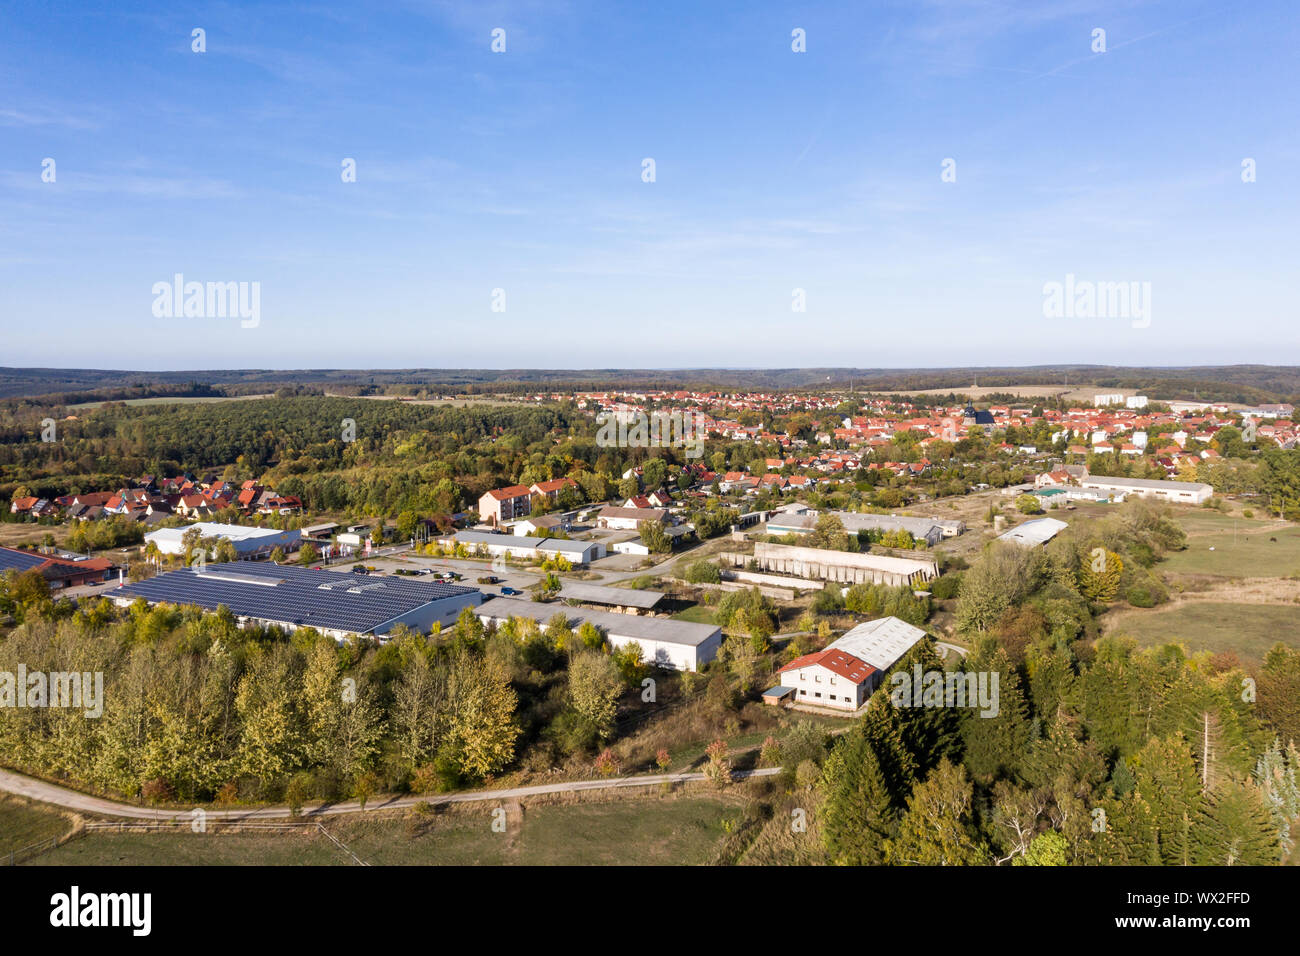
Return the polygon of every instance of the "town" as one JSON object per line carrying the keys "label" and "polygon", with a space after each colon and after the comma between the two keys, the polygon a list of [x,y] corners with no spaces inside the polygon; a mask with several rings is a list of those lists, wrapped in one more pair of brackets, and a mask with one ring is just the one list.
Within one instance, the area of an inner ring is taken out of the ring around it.
{"label": "town", "polygon": [[[130,760],[97,770],[87,762],[69,780],[140,801],[154,819],[172,819],[175,801],[213,801],[215,807],[354,798],[394,790],[413,806],[506,780],[520,788],[557,781],[715,781],[761,806],[794,798],[807,785],[830,807],[851,797],[829,776],[840,733],[889,718],[905,741],[941,709],[957,747],[910,755],[933,766],[935,786],[979,788],[1021,774],[1010,755],[1078,731],[1044,708],[1079,694],[1103,652],[1134,668],[1171,638],[1209,694],[1247,675],[1263,688],[1259,721],[1287,727],[1279,692],[1300,668],[1300,651],[1283,644],[1269,604],[1230,595],[1233,580],[1198,577],[1246,543],[1278,559],[1248,580],[1300,570],[1295,407],[1114,392],[1038,389],[1032,400],[961,389],[938,400],[840,387],[785,391],[578,389],[476,399],[462,394],[331,396],[310,389],[226,402],[13,406],[27,420],[56,414],[64,446],[38,441],[50,464],[11,481],[1,557],[7,623],[21,632],[118,633],[125,644],[198,640],[205,657],[241,647],[242,677],[225,688],[236,705],[257,681],[350,681],[357,698],[327,718],[350,743],[347,752],[278,750],[273,764],[244,750],[249,740],[218,744],[202,767]],[[971,838],[965,862],[1010,862],[1034,853],[1033,833],[1070,861],[1125,861],[1132,836],[1056,830],[1045,805],[1038,824],[1013,839],[995,827]],[[102,455],[100,421],[141,421],[144,434],[179,434],[264,433],[267,412],[288,424],[262,464],[181,443],[182,459],[161,459],[150,443]],[[872,845],[822,819],[815,854],[846,862],[892,862],[891,854],[932,852],[901,829],[910,805],[903,786],[881,804]],[[1161,616],[1189,605],[1190,589],[1242,603],[1238,640],[1171,632]],[[40,768],[44,733],[26,708],[0,713],[14,768]],[[1253,747],[1234,752],[1225,723],[1243,715],[1209,710],[1222,753],[1186,747],[1187,773],[1212,756],[1218,767],[1251,766]],[[152,472],[105,483],[66,472],[77,460],[154,462]],[[694,423],[667,443],[634,443],[637,422],[659,415]],[[1168,742],[1120,735],[1113,773],[1142,773],[1139,755]],[[410,462],[406,447],[433,449],[443,433],[458,434],[456,468]],[[406,700],[410,680],[480,687],[479,696]],[[375,672],[392,649],[423,662],[428,677]],[[307,655],[293,670],[248,651],[286,641]],[[761,860],[781,842],[760,827],[740,855]],[[611,419],[633,424],[612,447],[599,430]],[[1123,821],[1133,796],[1096,797]],[[347,442],[319,435],[327,421],[348,421]],[[1261,758],[1288,766],[1294,752],[1281,742]],[[1259,861],[1292,847],[1285,828]],[[319,640],[339,649],[329,662],[309,650]],[[110,745],[91,731],[85,758]],[[314,447],[311,467],[291,449]],[[422,705],[431,725],[409,723]],[[262,716],[245,711],[246,735]]]}

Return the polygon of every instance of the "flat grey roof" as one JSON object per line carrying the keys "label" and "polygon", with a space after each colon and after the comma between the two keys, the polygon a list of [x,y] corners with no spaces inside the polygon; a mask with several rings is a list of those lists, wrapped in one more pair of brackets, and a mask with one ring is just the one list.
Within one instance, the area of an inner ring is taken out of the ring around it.
{"label": "flat grey roof", "polygon": [[613,587],[579,582],[565,581],[559,593],[560,599],[570,599],[588,603],[593,603],[649,609],[655,606],[664,596],[664,592]]}
{"label": "flat grey roof", "polygon": [[524,550],[528,549],[576,554],[580,554],[591,548],[596,543],[564,539],[521,536],[464,530],[455,533],[454,540],[467,545],[490,545]]}
{"label": "flat grey roof", "polygon": [[513,617],[529,618],[543,625],[557,613],[565,613],[569,620],[569,626],[574,629],[586,621],[612,636],[697,647],[720,632],[721,627],[669,619],[625,614],[508,598],[492,598],[480,605],[474,612],[480,616],[500,621]]}

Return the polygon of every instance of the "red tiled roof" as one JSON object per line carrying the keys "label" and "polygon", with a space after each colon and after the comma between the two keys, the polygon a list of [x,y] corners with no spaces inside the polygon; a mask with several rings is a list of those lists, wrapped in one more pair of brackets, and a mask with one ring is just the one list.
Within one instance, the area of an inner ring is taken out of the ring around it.
{"label": "red tiled roof", "polygon": [[527,496],[530,494],[529,489],[521,485],[516,485],[498,489],[489,490],[487,494],[498,500],[503,500],[514,498]]}
{"label": "red tiled roof", "polygon": [[854,656],[838,649],[827,649],[797,658],[780,669],[778,673],[814,665],[820,665],[857,685],[863,683],[875,671],[874,667]]}

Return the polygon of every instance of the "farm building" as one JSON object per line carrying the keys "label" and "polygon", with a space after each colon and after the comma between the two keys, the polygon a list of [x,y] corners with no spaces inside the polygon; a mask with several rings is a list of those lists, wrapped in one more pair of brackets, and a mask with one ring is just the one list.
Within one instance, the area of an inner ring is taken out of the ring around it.
{"label": "farm building", "polygon": [[559,600],[572,601],[582,604],[602,605],[624,613],[639,613],[651,611],[664,597],[664,593],[659,591],[605,586],[574,581],[565,580],[558,594]]}
{"label": "farm building", "polygon": [[[895,532],[906,531],[916,540],[922,540],[932,547],[945,537],[954,537],[966,531],[964,521],[908,516],[868,514],[838,511],[825,512],[839,518],[845,529],[851,534],[861,531]],[[767,523],[767,531],[771,534],[809,533],[815,530],[820,513],[810,512],[805,514],[770,516]]]}
{"label": "farm building", "polygon": [[998,536],[998,540],[1006,541],[1024,546],[1039,546],[1044,545],[1068,526],[1066,522],[1048,517],[1028,521]]}
{"label": "farm building", "polygon": [[775,704],[787,701],[850,711],[856,710],[863,705],[882,681],[885,673],[926,635],[923,630],[894,617],[886,617],[859,624],[821,651],[799,657],[780,669],[781,684],[764,692],[764,702]]}

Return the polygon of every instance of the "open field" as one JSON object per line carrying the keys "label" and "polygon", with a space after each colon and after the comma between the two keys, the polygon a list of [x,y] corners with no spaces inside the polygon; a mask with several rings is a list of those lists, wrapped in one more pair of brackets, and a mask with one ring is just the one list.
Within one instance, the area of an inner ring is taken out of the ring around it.
{"label": "open field", "polygon": [[1209,574],[1230,577],[1283,577],[1300,573],[1300,526],[1284,522],[1230,517],[1210,512],[1181,515],[1180,521],[1188,533],[1188,547],[1184,551],[1172,553],[1160,566],[1161,571],[1172,574]]}
{"label": "open field", "polygon": [[54,808],[5,795],[0,795],[0,857],[39,842],[68,833],[74,827],[71,819],[62,812]]}
{"label": "open field", "polygon": [[522,400],[511,400],[482,396],[459,396],[448,398],[426,399],[417,399],[394,395],[378,395],[352,396],[326,391],[326,397],[359,398],[380,401],[400,401],[414,405],[443,405],[463,407],[473,405],[503,406],[525,404]]}
{"label": "open field", "polygon": [[1216,653],[1235,653],[1243,663],[1258,663],[1278,640],[1300,649],[1300,605],[1223,603],[1206,601],[1184,603],[1148,610],[1128,610],[1117,612],[1107,627],[1108,634],[1134,637],[1143,646],[1182,642],[1192,652],[1206,650]]}
{"label": "open field", "polygon": [[90,402],[66,406],[69,412],[74,412],[95,409],[107,404],[145,405],[202,404],[231,402],[273,398],[272,392],[255,394],[234,396],[203,396],[175,397],[163,396],[144,398],[119,400],[112,402]]}
{"label": "open field", "polygon": [[[722,820],[739,814],[735,799],[713,794],[625,797],[616,801],[504,806],[505,833],[492,829],[494,807],[443,813],[378,814],[324,822],[329,832],[365,862],[377,865],[654,865],[703,863],[723,833]],[[56,849],[38,859],[40,865],[352,865],[352,859],[326,836],[306,827],[294,830],[194,834],[187,829],[165,832],[93,832]]]}
{"label": "open field", "polygon": [[41,543],[46,533],[52,534],[56,544],[61,545],[66,541],[71,529],[70,525],[43,525],[32,522],[1,522],[0,527],[0,546],[15,547],[22,543]]}
{"label": "open field", "polygon": [[886,393],[900,395],[906,397],[928,397],[954,394],[967,396],[977,401],[991,395],[1002,395],[1011,394],[1027,398],[1049,397],[1070,391],[1071,385],[1047,385],[983,387],[972,388],[968,386],[961,387],[914,390]]}

